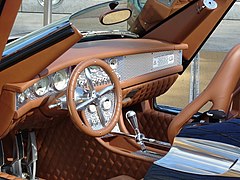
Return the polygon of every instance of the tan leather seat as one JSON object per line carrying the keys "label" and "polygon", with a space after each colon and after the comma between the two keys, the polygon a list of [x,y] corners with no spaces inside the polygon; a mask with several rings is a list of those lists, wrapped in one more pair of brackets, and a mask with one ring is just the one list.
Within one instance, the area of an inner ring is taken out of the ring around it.
{"label": "tan leather seat", "polygon": [[228,112],[232,100],[232,96],[234,91],[237,87],[238,82],[240,78],[240,45],[237,45],[228,53],[225,59],[213,78],[209,84],[203,92],[193,101],[189,104],[173,119],[168,128],[168,134],[169,142],[173,143],[173,140],[182,128],[196,112],[197,112],[210,100],[213,104],[212,109],[223,110],[224,112]]}

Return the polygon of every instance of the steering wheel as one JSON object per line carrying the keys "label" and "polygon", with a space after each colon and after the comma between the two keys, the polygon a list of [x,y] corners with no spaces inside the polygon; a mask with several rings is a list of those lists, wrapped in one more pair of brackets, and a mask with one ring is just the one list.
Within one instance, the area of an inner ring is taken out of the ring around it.
{"label": "steering wheel", "polygon": [[114,128],[120,117],[122,105],[122,93],[119,80],[113,69],[105,62],[99,59],[93,59],[80,62],[74,69],[71,75],[67,91],[67,103],[71,118],[75,125],[82,131],[88,135],[97,137],[105,135],[108,133]]}

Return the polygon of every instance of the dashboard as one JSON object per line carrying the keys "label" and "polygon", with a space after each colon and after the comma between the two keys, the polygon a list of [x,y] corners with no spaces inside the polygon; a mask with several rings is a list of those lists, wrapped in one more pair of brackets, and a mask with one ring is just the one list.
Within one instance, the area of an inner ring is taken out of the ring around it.
{"label": "dashboard", "polygon": [[[167,51],[150,53],[146,53],[134,55],[121,56],[103,59],[114,71],[118,77],[121,83],[130,79],[135,78],[139,76],[143,76],[146,74],[153,72],[180,65],[182,64],[182,50],[176,50],[172,51]],[[67,86],[72,72],[75,66],[72,66],[58,71],[42,78],[29,87],[21,93],[16,93],[16,111],[30,101],[35,100],[40,97],[49,96],[66,91]],[[110,80],[108,76],[100,67],[96,66],[90,66],[89,70],[91,74],[92,81],[94,86],[106,85],[110,83]],[[82,88],[86,87],[87,81],[84,74],[80,74],[78,80],[78,86]],[[82,91],[81,96],[88,96]]]}
{"label": "dashboard", "polygon": [[[71,75],[75,68],[80,62],[93,59],[100,59],[109,64],[119,79],[122,92],[122,106],[125,107],[160,95],[166,92],[176,80],[179,72],[183,71],[182,62],[182,52],[189,47],[185,44],[176,44],[147,39],[116,39],[112,40],[107,40],[88,42],[77,43],[62,55],[36,73],[36,67],[40,67],[36,62],[31,61],[30,69],[21,68],[21,77],[22,81],[4,83],[0,99],[0,112],[4,120],[2,130],[2,135],[17,126],[19,122],[23,123],[28,120],[31,128],[33,122],[39,122],[43,120],[48,120],[54,117],[59,117],[62,113],[67,114],[67,110],[66,93]],[[88,68],[91,75],[91,79],[94,87],[106,86],[110,83],[109,79],[99,67],[94,66]],[[77,81],[77,93],[78,98],[83,100],[89,96],[89,92],[83,90],[86,85],[86,79],[80,74]],[[115,103],[112,100],[111,93],[108,93],[108,97],[104,97],[101,108],[106,112],[106,119],[108,119],[108,114],[112,114],[112,105]],[[95,113],[94,106],[87,109],[91,117]],[[41,62],[48,57],[44,51]],[[20,78],[19,74],[15,73],[15,80]]]}

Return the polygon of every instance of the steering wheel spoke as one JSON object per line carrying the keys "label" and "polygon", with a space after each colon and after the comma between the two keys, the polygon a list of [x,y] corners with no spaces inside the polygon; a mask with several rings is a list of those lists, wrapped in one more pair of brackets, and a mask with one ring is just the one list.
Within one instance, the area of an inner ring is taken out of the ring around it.
{"label": "steering wheel spoke", "polygon": [[93,103],[95,99],[91,98],[87,100],[78,104],[76,107],[77,112],[78,111],[81,110],[85,110],[89,105]]}
{"label": "steering wheel spoke", "polygon": [[106,87],[100,91],[98,93],[99,96],[101,96],[113,90],[114,88],[114,84],[110,85]]}
{"label": "steering wheel spoke", "polygon": [[95,89],[92,81],[91,74],[88,68],[85,68],[84,70],[87,81],[91,92],[93,92]]}
{"label": "steering wheel spoke", "polygon": [[104,127],[106,126],[106,121],[103,113],[102,110],[98,104],[96,107],[97,113],[99,117],[101,125]]}
{"label": "steering wheel spoke", "polygon": [[91,104],[98,99],[98,98],[111,91],[114,89],[114,85],[110,85],[106,87],[105,88],[98,92],[95,92],[95,89],[93,94],[92,92],[92,97],[91,97],[83,102],[79,103],[76,107],[77,110],[83,110],[87,108],[87,106]]}

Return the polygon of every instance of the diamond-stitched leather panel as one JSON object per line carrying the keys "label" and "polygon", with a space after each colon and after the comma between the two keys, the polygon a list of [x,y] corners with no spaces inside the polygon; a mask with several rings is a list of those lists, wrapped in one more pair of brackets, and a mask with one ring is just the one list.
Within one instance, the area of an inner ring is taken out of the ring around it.
{"label": "diamond-stitched leather panel", "polygon": [[[172,85],[176,80],[178,76],[179,75],[175,74],[173,75],[172,75],[155,80],[145,83],[128,88],[124,89],[123,92],[123,99],[125,98],[127,99],[123,100],[123,107],[129,106],[143,101],[151,98],[156,97],[166,92]],[[133,97],[131,94],[134,92]],[[129,99],[128,96],[131,96]]]}
{"label": "diamond-stitched leather panel", "polygon": [[[139,124],[139,126],[140,132],[144,133],[146,137],[152,138],[166,142],[168,142],[167,130],[169,125],[172,120],[174,116],[174,115],[169,114],[153,110],[154,109],[150,109],[143,112],[136,112]],[[133,131],[128,122],[125,121],[126,126],[129,132],[133,133]]]}
{"label": "diamond-stitched leather panel", "polygon": [[56,179],[100,179],[107,179],[124,174],[139,179],[143,178],[151,163],[123,156],[112,152],[106,149],[93,138],[81,133],[73,124],[69,118],[53,128],[39,130],[37,133],[38,155],[37,171],[38,177],[39,177],[51,180]]}

